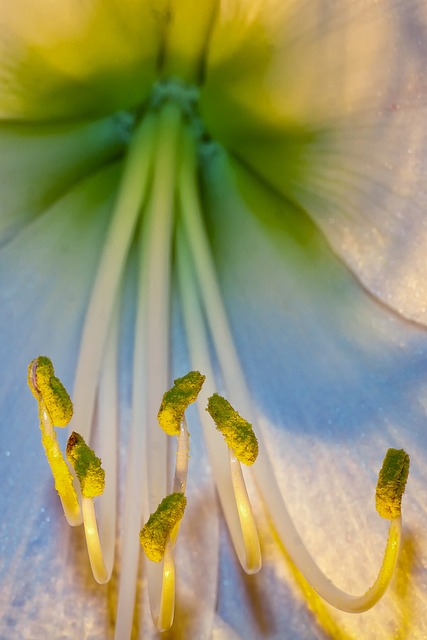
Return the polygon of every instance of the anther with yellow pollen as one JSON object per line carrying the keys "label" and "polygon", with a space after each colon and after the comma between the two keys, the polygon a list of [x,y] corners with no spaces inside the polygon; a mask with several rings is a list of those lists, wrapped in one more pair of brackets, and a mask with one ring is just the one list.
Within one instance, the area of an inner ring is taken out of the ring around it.
{"label": "anther with yellow pollen", "polygon": [[93,499],[102,494],[105,486],[105,473],[101,466],[101,461],[94,452],[85,442],[81,435],[73,431],[68,440],[66,450],[67,459],[72,464],[81,486],[83,520],[89,557],[93,575],[98,583],[103,584],[109,580],[110,576],[105,567],[98,530]]}
{"label": "anther with yellow pollen", "polygon": [[409,456],[404,450],[389,449],[384,459],[379,475],[376,492],[376,507],[379,514],[390,522],[387,542],[382,562],[376,579],[367,592],[360,596],[355,596],[348,594],[336,587],[318,567],[304,545],[290,518],[286,515],[286,548],[296,566],[310,584],[322,598],[338,609],[351,613],[360,613],[371,609],[385,593],[393,576],[399,554],[401,539],[401,499],[404,492],[409,471]]}
{"label": "anther with yellow pollen", "polygon": [[151,590],[150,604],[154,623],[160,631],[165,631],[171,627],[174,618],[175,600],[175,571],[173,555],[173,549],[187,502],[185,495],[187,480],[189,452],[189,436],[185,416],[185,412],[189,404],[195,402],[205,380],[205,376],[196,371],[190,371],[188,374],[174,381],[174,386],[164,394],[158,414],[158,423],[167,435],[174,436],[178,438],[172,493],[163,499],[155,512],[151,514],[148,520],[140,532],[140,541],[146,555],[150,561],[158,563],[163,560],[161,582],[161,590]]}
{"label": "anther with yellow pollen", "polygon": [[[140,532],[140,542],[150,562],[146,566],[152,616],[159,631],[167,631],[173,623],[175,604],[175,571],[173,551],[180,523],[187,504],[185,495],[187,480],[189,452],[189,437],[185,416],[188,405],[196,400],[206,378],[197,371],[192,371],[176,381],[173,387],[164,394],[158,416],[159,425],[170,435],[177,436],[178,442],[172,492],[163,499]],[[377,578],[369,590],[360,596],[351,595],[337,588],[320,569],[306,548],[275,485],[270,483],[272,505],[277,505],[277,511],[273,513],[275,525],[295,566],[322,598],[338,609],[352,613],[360,613],[373,607],[386,591],[395,570],[401,542],[401,503],[409,472],[409,455],[402,449],[388,449],[379,476],[376,491],[376,507],[380,516],[390,521],[387,544]],[[250,423],[240,416],[226,399],[215,393],[208,398],[207,410],[224,438],[228,447],[231,482],[228,493],[233,489],[242,536],[235,548],[243,568],[249,573],[255,573],[261,566],[261,556],[257,531],[240,464],[253,465],[257,459],[259,447],[261,452],[257,464],[268,478],[268,469],[263,447],[259,445]],[[59,447],[54,427],[67,425],[73,414],[72,403],[63,385],[55,375],[51,360],[41,355],[30,363],[28,371],[28,384],[38,402],[43,444],[68,521],[74,525],[81,524],[81,514],[72,476]],[[102,584],[109,580],[111,570],[106,570],[99,538],[93,499],[104,491],[105,473],[101,466],[101,461],[78,433],[73,431],[67,443],[67,457],[74,469],[81,486],[83,518],[90,562],[95,579]],[[223,443],[219,437],[218,453],[223,461]]]}
{"label": "anther with yellow pollen", "polygon": [[173,492],[178,492],[185,493],[186,487],[188,469],[189,447],[189,435],[185,416],[185,412],[189,405],[196,401],[206,377],[197,371],[191,371],[183,377],[174,380],[174,386],[164,394],[158,414],[158,421],[160,426],[167,435],[178,437],[177,444],[176,463],[173,484]]}
{"label": "anther with yellow pollen", "polygon": [[184,493],[172,493],[164,498],[158,507],[156,511],[152,514],[140,533],[140,541],[148,559],[154,562],[160,562],[164,557],[169,536],[174,528],[183,517],[187,501]]}
{"label": "anther with yellow pollen", "polygon": [[208,400],[207,410],[216,424],[217,429],[221,432],[228,446],[229,460],[231,476],[235,499],[242,532],[243,548],[236,550],[247,573],[255,573],[260,570],[262,563],[258,534],[240,463],[250,466],[255,462],[258,455],[258,442],[250,423],[240,416],[226,399],[215,392]]}
{"label": "anther with yellow pollen", "polygon": [[51,361],[45,356],[40,356],[32,361],[28,368],[28,384],[34,396],[38,402],[40,423],[40,427],[42,434],[42,443],[54,478],[55,486],[61,500],[65,515],[68,522],[71,526],[81,525],[82,517],[77,496],[73,483],[73,479],[59,446],[54,427],[65,427],[69,422],[73,414],[73,408],[71,400],[66,390],[59,379],[54,374],[54,369]]}

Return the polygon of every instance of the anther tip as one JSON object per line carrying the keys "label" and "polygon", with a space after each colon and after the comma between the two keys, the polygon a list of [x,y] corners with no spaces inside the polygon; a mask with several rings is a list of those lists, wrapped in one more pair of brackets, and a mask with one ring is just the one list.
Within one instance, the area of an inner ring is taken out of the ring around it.
{"label": "anther tip", "polygon": [[187,501],[184,493],[172,493],[164,498],[155,512],[151,514],[147,522],[140,532],[140,542],[148,559],[154,562],[159,562],[163,559],[165,552],[168,538],[172,530],[175,526],[183,517]]}
{"label": "anther tip", "polygon": [[380,516],[386,519],[394,519],[400,516],[401,512],[401,500],[404,493],[409,472],[410,460],[409,455],[402,449],[396,449],[390,448],[387,452],[380,471],[376,491],[376,509]]}
{"label": "anther tip", "polygon": [[255,461],[258,455],[258,442],[251,424],[239,415],[225,398],[216,393],[208,399],[208,407],[206,409],[214,421],[218,430],[222,433],[227,444],[234,452],[238,460],[247,465],[252,465]]}
{"label": "anther tip", "polygon": [[101,460],[96,456],[94,452],[85,442],[81,435],[73,431],[68,440],[66,448],[66,454],[67,458],[72,465],[75,471],[81,485],[81,490],[84,497],[92,498],[102,494],[105,486],[105,472],[101,466]]}
{"label": "anther tip", "polygon": [[73,406],[69,395],[61,381],[54,374],[54,368],[50,359],[45,356],[39,356],[30,362],[28,369],[28,384],[31,391],[38,402],[43,401],[53,425],[60,427],[66,426],[70,421],[73,414]]}
{"label": "anther tip", "polygon": [[184,376],[174,380],[174,386],[164,394],[158,414],[158,422],[167,435],[174,436],[178,436],[180,431],[180,424],[188,405],[192,403],[196,400],[199,393],[205,380],[205,376],[196,371],[191,371]]}

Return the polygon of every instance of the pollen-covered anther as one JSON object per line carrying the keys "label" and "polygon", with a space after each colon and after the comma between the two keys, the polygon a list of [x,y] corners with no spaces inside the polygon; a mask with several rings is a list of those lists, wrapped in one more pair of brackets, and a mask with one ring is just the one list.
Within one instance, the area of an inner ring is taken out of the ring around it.
{"label": "pollen-covered anther", "polygon": [[183,517],[187,502],[185,495],[182,493],[172,493],[164,498],[155,512],[151,514],[147,522],[140,532],[140,542],[148,559],[154,562],[160,562],[164,556],[168,539],[173,529],[176,525]]}
{"label": "pollen-covered anther", "polygon": [[28,369],[28,384],[34,396],[38,402],[43,401],[43,402],[52,424],[58,427],[65,427],[69,422],[73,414],[73,406],[69,395],[62,383],[54,374],[54,368],[50,359],[45,356],[39,356],[30,363]]}
{"label": "pollen-covered anther", "polygon": [[401,515],[401,500],[404,493],[409,472],[410,461],[409,456],[403,449],[396,449],[390,448],[387,452],[380,471],[376,491],[376,507],[377,511],[381,517],[391,520],[397,518]]}
{"label": "pollen-covered anther", "polygon": [[111,571],[106,569],[98,529],[93,498],[102,494],[105,486],[105,472],[101,466],[101,461],[86,443],[81,435],[73,431],[68,440],[66,450],[67,457],[74,469],[80,483],[82,496],[82,507],[84,528],[89,558],[94,578],[98,583],[103,584],[109,580]]}
{"label": "pollen-covered anther", "polygon": [[213,394],[208,400],[208,405],[207,410],[216,424],[216,428],[222,433],[229,448],[233,450],[238,460],[247,465],[252,465],[255,461],[258,455],[258,442],[251,424],[243,418],[233,408],[228,401],[218,394]]}
{"label": "pollen-covered anther", "polygon": [[61,500],[68,523],[72,526],[81,525],[81,512],[73,482],[73,478],[68,467],[60,448],[55,431],[54,426],[66,426],[73,415],[73,408],[71,400],[66,390],[60,381],[54,374],[54,370],[51,360],[45,356],[39,356],[30,363],[28,369],[28,384],[32,393],[37,400],[42,438],[42,443],[54,479],[55,487]]}
{"label": "pollen-covered anther", "polygon": [[191,371],[184,376],[174,380],[174,386],[164,394],[158,414],[158,422],[167,435],[174,436],[178,436],[180,432],[180,425],[186,410],[191,403],[195,402],[205,380],[205,376],[196,371]]}
{"label": "pollen-covered anther", "polygon": [[74,431],[70,435],[67,443],[66,452],[67,458],[72,465],[80,482],[83,497],[93,498],[102,494],[105,486],[105,472],[101,466],[101,460],[96,456],[94,451],[87,445],[81,435]]}

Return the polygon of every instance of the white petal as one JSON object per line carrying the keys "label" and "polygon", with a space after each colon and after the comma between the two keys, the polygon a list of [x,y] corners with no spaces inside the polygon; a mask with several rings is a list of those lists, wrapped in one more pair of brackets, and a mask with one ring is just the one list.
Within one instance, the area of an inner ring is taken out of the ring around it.
{"label": "white petal", "polygon": [[64,193],[97,168],[112,161],[122,151],[127,134],[128,117],[124,114],[92,123],[57,125],[41,125],[3,124],[0,128],[0,144],[2,151],[0,158],[1,203],[0,208],[0,243],[4,244],[14,233],[39,215],[57,199],[61,198]]}
{"label": "white petal", "polygon": [[302,3],[288,3],[282,8],[275,2],[253,4],[254,15],[247,20],[246,1],[226,2],[212,37],[206,86],[202,99],[202,110],[209,130],[286,197],[304,209],[324,231],[335,251],[341,256],[370,291],[408,318],[425,323],[427,319],[426,225],[424,213],[427,205],[427,167],[425,122],[427,117],[427,90],[425,80],[427,28],[426,6],[422,0],[354,3],[346,2],[331,4],[321,0]]}
{"label": "white petal", "polygon": [[216,15],[217,7],[217,0],[205,0],[201,2],[194,2],[194,0],[169,0],[169,19],[165,33],[165,38],[163,56],[162,72],[165,77],[172,76],[191,83],[199,83],[203,72],[204,59],[209,41],[210,32]]}
{"label": "white petal", "polygon": [[[252,594],[267,594],[259,614],[250,611],[251,592],[232,582],[237,579],[228,562],[222,565],[219,613],[244,637],[279,638],[291,627],[291,637],[305,638],[320,637],[321,633],[375,640],[387,640],[394,632],[420,639],[427,631],[426,587],[423,570],[427,557],[424,532],[427,525],[426,410],[427,332],[399,318],[368,295],[342,264],[333,256],[318,232],[303,217],[244,171],[233,165],[248,205],[233,195],[234,185],[227,167],[213,160],[205,182],[218,269],[241,356],[253,396],[263,416],[261,425],[281,488],[300,533],[319,564],[338,585],[352,593],[363,593],[374,579],[386,539],[386,525],[375,512],[374,496],[376,477],[388,447],[406,448],[412,459],[411,473],[403,503],[405,536],[398,574],[389,592],[369,614],[351,616],[332,610],[315,597],[304,595],[287,562],[276,552],[267,520],[260,518],[266,552],[264,569],[251,580]],[[316,613],[311,621],[307,606]]]}
{"label": "white petal", "polygon": [[1,583],[2,633],[16,638],[57,637],[58,631],[68,637],[84,637],[90,627],[94,638],[103,638],[108,622],[106,592],[95,589],[89,574],[81,529],[69,531],[61,512],[49,469],[42,451],[35,401],[27,389],[25,371],[28,361],[41,353],[49,354],[57,365],[57,373],[71,389],[70,374],[75,364],[82,319],[109,216],[120,167],[112,165],[76,185],[74,189],[14,237],[0,252],[0,357],[3,367],[0,401],[3,425],[0,457],[2,525],[0,546],[2,551]]}

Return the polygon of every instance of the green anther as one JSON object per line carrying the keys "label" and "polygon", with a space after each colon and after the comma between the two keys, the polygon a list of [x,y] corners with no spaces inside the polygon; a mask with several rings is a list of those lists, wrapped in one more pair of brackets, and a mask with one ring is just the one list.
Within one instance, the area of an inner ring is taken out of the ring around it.
{"label": "green anther", "polygon": [[380,516],[390,520],[399,517],[401,512],[401,502],[409,473],[410,459],[407,453],[402,449],[399,450],[390,448],[387,452],[380,471],[376,491],[376,509]]}
{"label": "green anther", "polygon": [[206,378],[197,371],[192,371],[182,377],[174,380],[174,386],[164,394],[158,414],[158,421],[165,433],[171,436],[178,436],[180,431],[180,424],[188,405],[195,401]]}
{"label": "green anther", "polygon": [[175,526],[183,517],[187,501],[184,493],[172,493],[163,499],[155,512],[151,514],[147,522],[140,532],[140,542],[148,559],[155,562],[160,562],[165,554],[166,546],[169,535]]}
{"label": "green anther", "polygon": [[66,450],[66,454],[69,461],[73,466],[80,483],[82,495],[88,498],[92,498],[102,494],[105,486],[105,472],[101,466],[101,460],[96,456],[94,452],[85,442],[81,435],[73,431],[68,440]]}
{"label": "green anther", "polygon": [[228,446],[234,451],[235,455],[239,461],[247,465],[252,465],[256,460],[258,453],[258,442],[252,428],[252,425],[239,415],[239,413],[233,409],[229,402],[218,394],[215,394],[208,399],[208,405],[207,410],[214,421],[218,430],[222,433]]}
{"label": "green anther", "polygon": [[31,362],[28,368],[28,384],[33,394],[39,403],[43,401],[45,407],[49,415],[52,424],[59,427],[65,427],[69,422],[73,414],[73,407],[72,402],[65,388],[61,382],[54,374],[54,370],[51,360],[45,356],[40,356]]}

